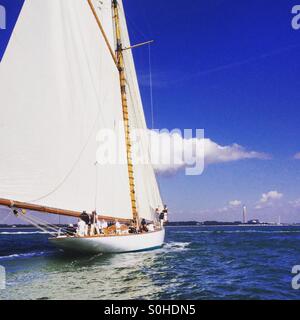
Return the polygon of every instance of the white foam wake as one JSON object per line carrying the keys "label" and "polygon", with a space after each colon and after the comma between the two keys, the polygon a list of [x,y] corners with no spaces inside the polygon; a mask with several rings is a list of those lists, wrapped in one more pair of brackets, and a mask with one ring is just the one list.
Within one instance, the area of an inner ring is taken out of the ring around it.
{"label": "white foam wake", "polygon": [[3,260],[11,260],[19,258],[29,258],[33,257],[42,256],[46,254],[46,252],[42,251],[40,252],[34,252],[18,254],[14,254],[6,256],[0,256],[0,261]]}
{"label": "white foam wake", "polygon": [[164,249],[170,250],[174,250],[178,251],[187,250],[189,245],[192,243],[190,242],[169,242],[164,245]]}
{"label": "white foam wake", "polygon": [[46,232],[38,231],[28,232],[24,232],[26,231],[22,232],[21,231],[19,232],[0,232],[0,235],[25,235],[40,234],[46,234]]}

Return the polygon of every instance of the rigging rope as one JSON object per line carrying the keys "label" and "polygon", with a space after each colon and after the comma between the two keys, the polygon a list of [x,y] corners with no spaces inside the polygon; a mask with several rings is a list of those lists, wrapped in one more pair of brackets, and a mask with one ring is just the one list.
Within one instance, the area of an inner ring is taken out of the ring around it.
{"label": "rigging rope", "polygon": [[23,221],[32,225],[38,229],[53,236],[54,235],[58,235],[62,232],[65,233],[68,231],[64,228],[60,228],[54,225],[48,223],[37,217],[30,216],[25,214],[21,209],[21,211],[13,208],[11,208],[12,211],[15,215],[16,216]]}
{"label": "rigging rope", "polygon": [[36,223],[42,225],[47,228],[56,232],[60,229],[60,228],[56,226],[46,222],[41,219],[37,217],[29,216],[26,217],[29,219],[30,219]]}
{"label": "rigging rope", "polygon": [[7,214],[8,215],[3,218],[5,219],[0,220],[1,224],[5,224],[3,223],[6,222],[6,221],[11,214],[10,212]]}
{"label": "rigging rope", "polygon": [[[18,211],[17,217],[26,222],[34,226],[38,229],[42,231],[51,235],[52,235],[56,234],[56,230],[55,232],[51,232],[44,227],[35,222],[28,217],[25,217],[23,213],[20,214]],[[12,208],[14,215],[15,213],[15,209]]]}

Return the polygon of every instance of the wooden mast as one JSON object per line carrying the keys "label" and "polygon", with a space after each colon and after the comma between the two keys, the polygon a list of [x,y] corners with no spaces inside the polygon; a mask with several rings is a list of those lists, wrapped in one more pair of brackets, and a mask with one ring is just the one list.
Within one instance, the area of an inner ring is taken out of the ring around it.
{"label": "wooden mast", "polygon": [[133,219],[136,226],[139,227],[139,215],[137,209],[137,205],[135,189],[135,180],[134,176],[133,167],[130,133],[129,117],[127,96],[126,89],[126,82],[125,67],[123,53],[123,49],[121,35],[120,18],[119,14],[118,1],[116,0],[112,0],[113,16],[115,27],[116,42],[117,44],[116,53],[117,65],[119,72],[120,84],[122,100],[123,118],[125,130],[126,147],[127,155],[127,159],[129,180],[130,194]]}

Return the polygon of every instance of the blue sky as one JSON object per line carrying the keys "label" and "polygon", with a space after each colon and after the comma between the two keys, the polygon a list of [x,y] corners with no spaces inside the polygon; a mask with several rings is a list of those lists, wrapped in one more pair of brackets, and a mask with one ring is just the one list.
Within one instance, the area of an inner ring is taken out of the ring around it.
{"label": "blue sky", "polygon": [[[224,220],[241,219],[241,206],[231,207],[228,203],[233,200],[238,200],[248,205],[249,218],[255,217],[269,221],[277,221],[279,214],[285,222],[300,221],[300,211],[296,200],[300,198],[300,161],[292,158],[300,149],[299,134],[300,72],[300,32],[291,28],[292,7],[300,2],[284,0],[271,1],[267,0],[242,1],[226,0],[195,1],[188,5],[182,1],[136,1],[125,2],[132,42],[136,43],[145,40],[154,39],[155,43],[152,47],[152,70],[153,74],[155,110],[155,128],[204,128],[206,137],[223,146],[237,143],[248,149],[266,153],[272,156],[272,160],[245,160],[211,165],[206,167],[204,174],[198,177],[189,177],[181,173],[173,176],[161,177],[160,181],[165,201],[170,205],[174,219],[215,219]],[[150,124],[150,116],[148,47],[134,50],[138,72],[140,76],[145,109]],[[270,198],[261,209],[257,209],[262,196],[271,191],[277,191],[278,197]]]}
{"label": "blue sky", "polygon": [[[279,214],[285,222],[300,222],[300,161],[293,158],[300,150],[299,127],[300,81],[300,31],[293,30],[291,26],[292,15],[291,10],[300,0],[255,0],[251,1],[221,0],[194,1],[187,3],[181,0],[124,1],[132,43],[137,43],[152,39],[156,40],[151,48],[154,100],[154,112],[155,128],[205,129],[205,136],[221,146],[229,146],[236,143],[251,151],[265,153],[271,156],[270,160],[254,159],[207,165],[202,175],[195,177],[185,176],[183,171],[173,175],[166,175],[159,178],[164,200],[170,207],[172,220],[196,219],[201,220],[241,220],[241,205],[247,204],[250,217],[268,221],[277,221]],[[150,108],[148,46],[134,50],[146,115],[149,125],[151,116]],[[8,4],[9,0],[0,0],[0,4]],[[0,41],[0,53],[5,41]],[[236,205],[228,204],[234,200]],[[23,0],[16,0],[21,5]]]}
{"label": "blue sky", "polygon": [[5,14],[6,20],[5,18],[6,29],[1,29],[0,36],[0,61],[1,61],[6,48],[8,42],[12,33],[12,31],[15,25],[21,9],[23,5],[24,1],[25,0],[0,0],[0,4],[4,9],[5,7]]}

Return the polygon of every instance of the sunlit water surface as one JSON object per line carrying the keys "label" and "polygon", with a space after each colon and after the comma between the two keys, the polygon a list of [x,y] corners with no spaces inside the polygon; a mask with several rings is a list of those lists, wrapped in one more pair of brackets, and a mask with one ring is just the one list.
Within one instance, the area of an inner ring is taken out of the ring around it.
{"label": "sunlit water surface", "polygon": [[6,268],[7,276],[7,285],[5,290],[0,290],[0,299],[300,299],[300,291],[293,290],[291,284],[292,277],[291,270],[294,265],[300,265],[300,227],[218,227],[214,228],[192,227],[167,227],[166,243],[163,248],[155,251],[140,253],[112,255],[101,255],[90,257],[68,257],[50,245],[46,234],[40,233],[33,229],[0,229],[0,264]]}

